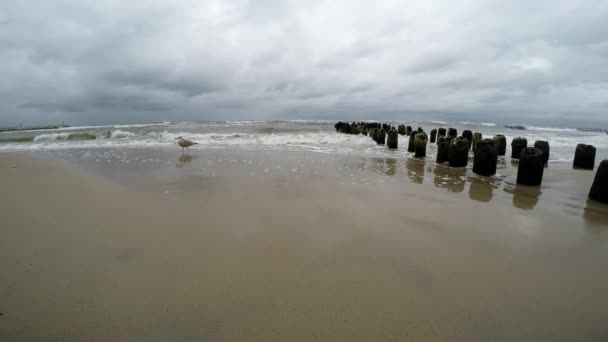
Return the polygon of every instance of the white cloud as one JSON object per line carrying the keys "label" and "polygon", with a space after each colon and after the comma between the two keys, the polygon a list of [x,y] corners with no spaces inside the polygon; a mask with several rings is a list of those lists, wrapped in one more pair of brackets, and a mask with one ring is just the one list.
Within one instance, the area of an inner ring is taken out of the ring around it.
{"label": "white cloud", "polygon": [[493,115],[506,120],[517,115],[545,120],[560,115],[608,123],[604,98],[608,98],[608,23],[608,4],[583,1],[427,1],[370,1],[186,0],[151,0],[146,2],[57,0],[10,0],[0,3],[0,59],[0,126],[21,122],[96,122],[212,119],[301,117],[362,118],[418,114],[482,117]]}
{"label": "white cloud", "polygon": [[530,57],[520,62],[515,64],[516,71],[523,72],[539,72],[546,73],[550,71],[553,65],[550,61],[544,58],[540,57]]}

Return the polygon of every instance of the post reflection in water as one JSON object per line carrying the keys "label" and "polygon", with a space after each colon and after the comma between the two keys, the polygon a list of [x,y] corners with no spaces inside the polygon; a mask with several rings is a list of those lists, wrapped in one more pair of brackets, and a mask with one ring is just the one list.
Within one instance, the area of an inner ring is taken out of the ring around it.
{"label": "post reflection in water", "polygon": [[376,172],[380,174],[385,172],[385,160],[382,158],[372,158],[372,166],[375,171]]}
{"label": "post reflection in water", "polygon": [[425,163],[424,159],[420,159],[408,158],[406,162],[406,166],[408,174],[408,178],[413,182],[419,184],[423,184],[425,169],[424,171]]}
{"label": "post reflection in water", "polygon": [[506,161],[504,156],[499,156],[497,160],[497,169],[505,169],[507,166]]}
{"label": "post reflection in water", "polygon": [[519,185],[509,184],[504,186],[504,191],[507,193],[512,194],[512,200],[513,206],[521,209],[528,210],[532,210],[537,204],[540,196],[542,192],[540,187],[535,187]]}
{"label": "post reflection in water", "polygon": [[453,168],[443,165],[437,165],[434,169],[434,183],[435,187],[441,188],[445,188],[449,191],[458,193],[463,191],[466,183],[466,168]]}
{"label": "post reflection in water", "polygon": [[604,228],[608,228],[608,225],[605,223],[608,222],[608,205],[596,202],[590,199],[586,200],[586,205],[583,210],[583,214],[584,220],[588,223],[592,225],[598,225]]}
{"label": "post reflection in water", "polygon": [[181,155],[178,159],[175,167],[182,168],[186,165],[192,162],[193,158],[192,156],[185,154],[186,155]]}
{"label": "post reflection in water", "polygon": [[386,164],[385,170],[385,174],[391,176],[395,175],[397,167],[397,160],[393,158],[386,158],[385,161],[385,166]]}
{"label": "post reflection in water", "polygon": [[469,193],[469,198],[476,201],[483,202],[490,202],[492,199],[494,190],[498,188],[498,186],[492,182],[492,180],[488,178],[474,177],[469,177],[468,181],[470,182]]}
{"label": "post reflection in water", "polygon": [[[356,159],[346,165],[350,166],[348,167],[354,170],[364,170],[368,168],[368,163],[369,163],[368,159],[362,158],[360,159]],[[374,161],[373,159],[372,162]]]}

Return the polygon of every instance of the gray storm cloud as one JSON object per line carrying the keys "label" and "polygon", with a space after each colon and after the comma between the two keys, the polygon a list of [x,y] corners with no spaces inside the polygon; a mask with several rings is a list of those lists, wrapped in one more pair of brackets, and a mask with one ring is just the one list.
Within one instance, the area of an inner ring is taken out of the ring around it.
{"label": "gray storm cloud", "polygon": [[376,1],[240,1],[236,0],[200,1],[150,1],[10,0],[0,3],[0,126],[22,123],[94,123],[240,119],[307,118],[322,119],[427,118],[511,122],[527,121],[585,125],[594,123],[608,125],[608,20],[608,3],[587,1]]}

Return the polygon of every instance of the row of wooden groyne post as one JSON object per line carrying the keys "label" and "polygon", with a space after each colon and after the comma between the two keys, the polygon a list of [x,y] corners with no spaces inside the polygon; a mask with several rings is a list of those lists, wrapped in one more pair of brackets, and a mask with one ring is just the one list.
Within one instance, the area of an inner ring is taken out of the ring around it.
{"label": "row of wooden groyne post", "polygon": [[[466,167],[469,160],[469,151],[473,150],[473,172],[482,176],[491,176],[496,173],[498,157],[506,155],[507,140],[504,135],[496,135],[490,139],[483,139],[482,133],[464,130],[460,136],[455,128],[442,128],[430,130],[430,138],[420,126],[415,130],[410,126],[400,125],[396,127],[385,123],[339,122],[335,124],[336,130],[340,133],[370,136],[378,145],[385,145],[391,149],[397,149],[399,145],[399,135],[407,137],[407,150],[417,158],[426,158],[426,149],[428,142],[437,144],[437,153],[436,160],[438,164],[448,163],[450,167]],[[529,186],[541,186],[544,169],[548,162],[550,154],[550,144],[546,141],[538,140],[534,142],[533,147],[528,147],[528,141],[524,138],[514,138],[511,143],[511,158],[518,159],[517,183]],[[595,176],[589,195],[591,199],[604,203],[608,203],[608,160],[603,160],[600,164]],[[596,156],[596,148],[591,145],[580,144],[576,146],[573,164],[574,169],[584,169],[593,170]]]}

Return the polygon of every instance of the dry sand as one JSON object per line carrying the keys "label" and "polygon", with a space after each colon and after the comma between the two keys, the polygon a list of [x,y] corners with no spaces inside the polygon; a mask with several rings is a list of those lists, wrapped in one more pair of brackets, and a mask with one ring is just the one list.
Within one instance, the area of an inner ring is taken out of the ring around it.
{"label": "dry sand", "polygon": [[[179,173],[189,162],[184,162],[165,185],[171,191],[155,195],[70,167],[65,162],[5,154],[0,156],[0,222],[0,341],[215,341],[326,340],[497,341],[608,341],[608,229],[604,207],[592,205],[592,218],[567,213],[550,200],[530,211],[536,198],[529,190],[504,187],[503,195],[496,195],[479,179],[470,180],[467,192],[458,181],[446,182],[435,174],[449,171],[407,163],[408,182],[365,187],[311,176],[297,179],[270,177],[248,181],[243,177],[206,177]],[[388,175],[400,166],[389,160],[382,165]],[[437,180],[436,187],[416,185],[427,177]],[[558,187],[559,176],[548,183]]]}

